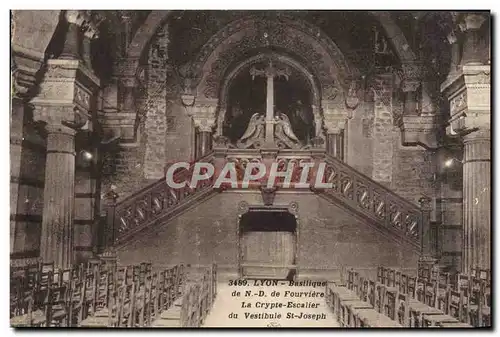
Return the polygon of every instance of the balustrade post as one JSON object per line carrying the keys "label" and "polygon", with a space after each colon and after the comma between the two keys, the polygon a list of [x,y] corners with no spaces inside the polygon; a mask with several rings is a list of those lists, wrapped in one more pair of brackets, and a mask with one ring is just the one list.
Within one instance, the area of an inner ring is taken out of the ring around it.
{"label": "balustrade post", "polygon": [[105,247],[109,247],[113,245],[115,238],[115,219],[116,203],[119,196],[113,188],[104,196],[105,202],[106,220],[104,234],[105,238],[104,243]]}
{"label": "balustrade post", "polygon": [[430,267],[436,264],[437,260],[434,256],[432,241],[433,239],[430,222],[431,216],[431,198],[423,196],[419,200],[422,214],[420,230],[421,248],[421,255],[419,259],[419,270],[422,267]]}

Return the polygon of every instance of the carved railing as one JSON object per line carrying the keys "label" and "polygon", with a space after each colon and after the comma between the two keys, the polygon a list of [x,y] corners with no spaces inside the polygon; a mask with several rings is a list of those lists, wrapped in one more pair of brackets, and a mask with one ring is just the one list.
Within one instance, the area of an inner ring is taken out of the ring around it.
{"label": "carved railing", "polygon": [[[317,189],[313,185],[312,190],[327,199],[342,205],[352,213],[361,217],[383,232],[390,233],[417,248],[429,247],[429,212],[408,201],[384,186],[376,182],[339,160],[326,154],[323,149],[297,150],[268,150],[214,149],[214,151],[198,161],[213,163],[217,171],[227,162],[236,163],[238,179],[241,183],[246,165],[250,162],[261,162],[267,164],[277,161],[283,169],[288,163],[293,162],[297,168],[300,163],[307,162],[326,163],[323,183],[332,183],[332,188]],[[217,176],[217,172],[213,178],[200,181],[194,189],[188,186],[178,189],[167,186],[166,180],[162,179],[114,205],[108,214],[108,246],[119,245],[140,231],[157,222],[163,221],[184,211],[214,193],[213,184]],[[177,170],[173,180],[177,182],[190,180],[192,172],[187,170]],[[299,181],[302,170],[294,170],[294,183]],[[278,180],[277,187],[282,187]]]}
{"label": "carved railing", "polygon": [[[213,191],[212,187],[213,183],[212,178],[200,181],[194,189],[188,186],[178,189],[172,188],[167,185],[165,177],[119,202],[108,210],[108,233],[107,246],[113,246],[118,245],[149,226],[156,222],[161,221],[180,213],[206,197]],[[178,169],[172,178],[176,182],[189,181],[191,177],[191,172],[187,170],[182,170]],[[205,162],[213,162],[213,156],[210,154],[199,160]]]}
{"label": "carved railing", "polygon": [[[315,178],[307,180],[314,185],[310,188],[319,194],[344,206],[353,213],[364,218],[384,232],[389,232],[418,249],[422,248],[422,240],[428,238],[429,233],[423,238],[423,232],[429,232],[428,219],[420,207],[398,195],[388,188],[366,176],[338,159],[327,154],[321,149],[299,150],[279,150],[274,153],[264,150],[250,150],[232,149],[224,151],[223,156],[226,161],[235,163],[237,168],[238,180],[242,179],[242,175],[248,163],[253,162],[266,162],[266,157],[279,163],[278,168],[284,169],[289,163],[294,163],[296,168],[293,172],[292,182],[298,182],[302,172],[298,164],[306,162],[326,163],[323,182],[333,184],[332,188],[319,189],[314,187]],[[282,189],[279,179],[275,185]]]}
{"label": "carved railing", "polygon": [[325,182],[334,184],[332,188],[322,190],[324,195],[339,201],[360,215],[368,218],[380,225],[384,229],[394,234],[417,247],[420,248],[421,244],[424,221],[428,221],[424,215],[421,208],[405,199],[392,191],[388,188],[376,182],[334,157],[326,155]]}

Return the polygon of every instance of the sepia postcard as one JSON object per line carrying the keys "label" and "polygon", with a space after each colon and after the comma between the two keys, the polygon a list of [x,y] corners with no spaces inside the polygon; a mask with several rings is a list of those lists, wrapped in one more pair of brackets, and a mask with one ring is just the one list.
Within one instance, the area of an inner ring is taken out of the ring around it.
{"label": "sepia postcard", "polygon": [[11,10],[10,17],[10,327],[137,328],[425,328],[492,328],[491,257],[491,12],[485,11],[189,10]]}

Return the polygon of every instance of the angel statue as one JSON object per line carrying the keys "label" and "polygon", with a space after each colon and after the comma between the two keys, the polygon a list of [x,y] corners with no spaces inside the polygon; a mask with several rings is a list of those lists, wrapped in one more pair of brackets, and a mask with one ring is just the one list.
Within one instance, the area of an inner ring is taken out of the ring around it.
{"label": "angel statue", "polygon": [[265,119],[264,115],[259,113],[255,113],[251,117],[247,128],[242,137],[238,140],[237,145],[240,148],[248,148],[252,147],[258,148],[263,143],[265,136],[265,128],[264,130],[265,123]]}
{"label": "angel statue", "polygon": [[277,142],[285,145],[289,148],[295,148],[301,145],[299,140],[293,131],[290,121],[287,115],[283,113],[278,113],[275,117],[275,135]]}

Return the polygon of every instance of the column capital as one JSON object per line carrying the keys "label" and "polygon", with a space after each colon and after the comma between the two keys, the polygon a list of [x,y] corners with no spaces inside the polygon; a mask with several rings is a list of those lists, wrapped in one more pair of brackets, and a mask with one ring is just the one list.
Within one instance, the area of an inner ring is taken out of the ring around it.
{"label": "column capital", "polygon": [[450,135],[461,134],[467,134],[476,129],[489,129],[491,124],[490,81],[490,65],[463,65],[461,73],[443,83],[441,87],[441,92],[448,98],[450,106],[450,117],[448,121],[450,127],[446,130]]}
{"label": "column capital", "polygon": [[344,106],[344,102],[340,102],[339,100],[322,100],[322,105],[324,121],[324,125],[328,134],[336,134],[341,132],[345,128],[346,122],[348,119],[352,118],[352,111],[348,109]]}
{"label": "column capital", "polygon": [[466,13],[461,13],[461,14],[458,19],[458,23],[461,30],[464,31],[468,31],[479,30],[483,24],[487,19],[487,14],[482,12],[464,12]]}
{"label": "column capital", "polygon": [[215,125],[215,119],[205,118],[201,118],[193,116],[194,125],[198,128],[200,132],[212,132]]}
{"label": "column capital", "polygon": [[80,111],[77,107],[69,105],[65,106],[55,105],[34,105],[33,117],[34,121],[42,122],[46,124],[47,131],[60,129],[65,130],[68,128],[76,130],[82,128],[84,128],[90,119],[90,117],[87,113]]}
{"label": "column capital", "polygon": [[34,116],[35,120],[43,121],[48,124],[65,125],[75,128],[79,128],[85,125],[91,117],[89,113],[92,108],[92,97],[99,85],[99,81],[95,75],[89,70],[85,66],[82,61],[69,59],[52,59],[47,61],[47,69],[44,79],[40,85],[39,93],[30,102],[35,108]]}
{"label": "column capital", "polygon": [[347,119],[328,119],[328,121],[325,117],[325,127],[328,135],[329,134],[340,134],[345,128],[346,123]]}
{"label": "column capital", "polygon": [[97,38],[99,35],[98,25],[102,20],[102,18],[97,18],[91,15],[90,11],[78,10],[66,10],[64,14],[67,22],[81,27],[86,37],[92,39]]}

